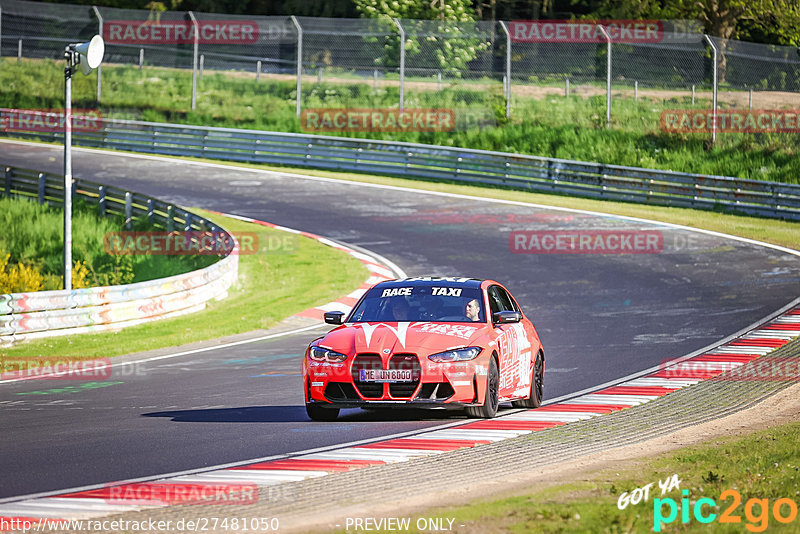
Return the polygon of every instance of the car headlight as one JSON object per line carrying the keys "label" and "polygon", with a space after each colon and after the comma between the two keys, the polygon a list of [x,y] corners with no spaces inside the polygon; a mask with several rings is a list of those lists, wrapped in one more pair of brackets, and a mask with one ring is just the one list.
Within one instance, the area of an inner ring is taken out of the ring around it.
{"label": "car headlight", "polygon": [[309,358],[314,361],[323,362],[343,362],[347,357],[347,355],[325,348],[317,346],[312,346],[309,351]]}
{"label": "car headlight", "polygon": [[431,361],[443,363],[444,362],[451,362],[472,360],[478,356],[483,349],[479,347],[468,347],[464,348],[456,349],[429,355],[428,357]]}

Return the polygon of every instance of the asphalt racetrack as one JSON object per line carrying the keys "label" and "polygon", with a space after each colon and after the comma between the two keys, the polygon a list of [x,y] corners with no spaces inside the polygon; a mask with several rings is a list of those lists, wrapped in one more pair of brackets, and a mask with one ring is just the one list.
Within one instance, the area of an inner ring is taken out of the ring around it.
{"label": "asphalt racetrack", "polygon": [[[800,278],[800,258],[786,252],[719,236],[611,217],[294,176],[162,159],[75,149],[73,167],[75,176],[148,194],[184,206],[195,206],[264,220],[364,247],[393,261],[410,275],[453,275],[495,279],[506,284],[538,328],[546,351],[545,401],[603,384],[705,347],[769,315],[795,298]],[[313,423],[304,414],[299,358],[307,342],[327,330],[323,328],[285,337],[145,363],[121,370],[107,382],[55,392],[63,383],[30,381],[0,384],[2,498],[171,473],[406,432],[458,421],[464,414],[410,411],[383,413],[348,410],[334,423]],[[62,147],[1,142],[0,163],[55,173],[62,171]],[[637,234],[642,236],[635,254],[601,254],[590,246],[599,238],[607,245],[612,234],[634,246]],[[582,253],[548,253],[544,247],[578,235],[592,236]]]}

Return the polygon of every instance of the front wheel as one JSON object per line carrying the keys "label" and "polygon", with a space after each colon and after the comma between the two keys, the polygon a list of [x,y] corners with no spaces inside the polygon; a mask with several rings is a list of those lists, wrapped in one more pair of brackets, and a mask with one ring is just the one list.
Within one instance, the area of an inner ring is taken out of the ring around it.
{"label": "front wheel", "polygon": [[308,403],[306,405],[307,416],[314,421],[334,421],[338,418],[339,412],[339,408],[331,408],[322,406],[318,404]]}
{"label": "front wheel", "polygon": [[530,397],[527,399],[523,399],[511,402],[513,406],[519,408],[537,408],[541,406],[543,395],[543,379],[544,365],[543,354],[539,352],[534,363],[533,376],[532,374]]}
{"label": "front wheel", "polygon": [[495,358],[491,358],[487,374],[487,384],[484,404],[481,406],[471,406],[466,408],[467,413],[470,417],[477,418],[491,418],[495,416],[498,410],[499,404],[499,372]]}

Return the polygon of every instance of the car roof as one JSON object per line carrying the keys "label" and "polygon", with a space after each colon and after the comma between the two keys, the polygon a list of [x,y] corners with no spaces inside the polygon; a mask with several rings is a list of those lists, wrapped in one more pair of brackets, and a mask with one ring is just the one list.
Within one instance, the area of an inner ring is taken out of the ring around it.
{"label": "car roof", "polygon": [[396,287],[401,286],[405,287],[412,286],[428,286],[438,284],[445,284],[449,286],[456,286],[468,288],[474,288],[479,289],[484,280],[472,278],[456,277],[411,277],[409,278],[383,281],[375,285],[382,287]]}

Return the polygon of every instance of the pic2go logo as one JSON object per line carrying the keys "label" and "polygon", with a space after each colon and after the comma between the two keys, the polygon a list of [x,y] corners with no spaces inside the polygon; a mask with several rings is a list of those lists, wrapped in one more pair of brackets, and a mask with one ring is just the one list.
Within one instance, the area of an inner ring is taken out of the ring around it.
{"label": "pic2go logo", "polygon": [[[711,510],[718,507],[717,502],[710,498],[701,498],[691,503],[688,497],[690,491],[683,489],[680,507],[673,498],[655,498],[653,502],[654,510],[653,528],[654,532],[662,532],[662,526],[673,523],[677,519],[679,507],[681,512],[681,523],[686,524],[691,521],[690,513],[697,522],[705,524],[711,523],[718,519],[718,523],[742,524],[742,517],[735,512],[743,500],[737,490],[730,489],[723,491],[720,495],[720,501],[732,500],[731,504],[719,515]],[[751,498],[744,504],[744,514],[747,521],[745,528],[751,532],[763,532],[769,527],[770,513],[777,522],[784,524],[792,523],[797,517],[797,505],[794,500],[787,498],[781,498],[774,501],[770,507],[770,499],[762,498]]]}

